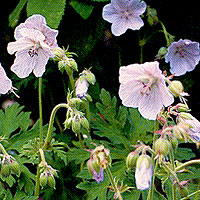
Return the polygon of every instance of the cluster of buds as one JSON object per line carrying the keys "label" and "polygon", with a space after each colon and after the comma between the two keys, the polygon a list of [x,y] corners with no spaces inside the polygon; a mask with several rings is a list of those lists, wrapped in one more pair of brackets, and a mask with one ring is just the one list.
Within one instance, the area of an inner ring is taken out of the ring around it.
{"label": "cluster of buds", "polygon": [[15,159],[15,158],[7,154],[8,155],[3,154],[5,155],[0,155],[2,156],[1,163],[1,170],[0,172],[2,176],[6,178],[6,177],[10,176],[11,172],[16,175],[19,176],[20,174],[20,168],[19,164]]}
{"label": "cluster of buds", "polygon": [[[80,75],[77,81],[76,82],[76,95],[77,97],[82,99],[82,98],[86,97],[88,88],[88,83],[94,85],[96,80],[94,74],[89,70],[84,70]],[[87,100],[90,100],[91,96],[90,98]]]}
{"label": "cluster of buds", "polygon": [[147,20],[150,26],[151,24],[151,26],[159,22],[159,20],[157,16],[157,12],[156,9],[152,8],[149,7],[151,6],[147,6]]}
{"label": "cluster of buds", "polygon": [[53,177],[58,177],[57,173],[58,172],[49,165],[45,162],[42,161],[39,165],[40,171],[40,185],[42,188],[46,186],[47,184],[50,187],[55,189],[55,178]]}
{"label": "cluster of buds", "polygon": [[101,146],[97,146],[94,150],[91,151],[91,156],[87,163],[87,166],[89,171],[93,176],[93,177],[97,183],[102,182],[104,178],[103,171],[105,169],[111,164],[111,160],[110,153],[109,149],[106,149],[103,145],[99,145]]}
{"label": "cluster of buds", "polygon": [[61,72],[67,71],[68,72],[74,71],[78,71],[77,63],[76,62],[72,57],[73,55],[77,55],[76,54],[72,52],[68,52],[68,48],[66,49],[61,49],[60,47],[56,47],[58,48],[55,48],[53,52],[54,54],[54,60],[57,61],[58,61],[58,67]]}

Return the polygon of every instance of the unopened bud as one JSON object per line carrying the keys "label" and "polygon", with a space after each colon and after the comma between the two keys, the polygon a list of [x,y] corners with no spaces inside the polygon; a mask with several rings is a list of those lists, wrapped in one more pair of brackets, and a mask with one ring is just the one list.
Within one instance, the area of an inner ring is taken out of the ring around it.
{"label": "unopened bud", "polygon": [[47,176],[48,176],[46,172],[42,172],[44,173],[41,173],[40,178],[40,185],[42,188],[46,186],[47,182]]}
{"label": "unopened bud", "polygon": [[136,163],[139,156],[138,153],[134,152],[130,152],[132,153],[129,153],[126,159],[126,165],[128,169],[132,170],[136,167]]}
{"label": "unopened bud", "polygon": [[53,52],[54,56],[54,60],[59,61],[63,59],[66,55],[65,56],[65,51],[59,47],[58,47],[56,48],[55,48]]}
{"label": "unopened bud", "polygon": [[64,124],[64,128],[65,130],[70,128],[72,124],[72,118],[71,117],[67,119],[66,119],[64,123],[62,124]]}
{"label": "unopened bud", "polygon": [[167,48],[166,47],[162,47],[158,50],[158,54],[156,56],[157,59],[161,59],[165,57],[163,56],[165,56],[167,52]]}
{"label": "unopened bud", "polygon": [[155,151],[156,153],[161,155],[166,156],[168,153],[170,145],[169,141],[163,138],[160,138],[156,140],[155,143]]}
{"label": "unopened bud", "polygon": [[83,116],[81,116],[80,121],[81,124],[83,128],[87,129],[88,131],[89,129],[89,123],[87,119]]}
{"label": "unopened bud", "polygon": [[179,114],[179,118],[185,119],[194,120],[194,118],[190,113],[182,112]]}
{"label": "unopened bud", "polygon": [[178,97],[181,96],[181,93],[184,93],[184,88],[181,82],[176,80],[175,80],[171,82],[168,87],[171,92],[174,96],[174,97]]}
{"label": "unopened bud", "polygon": [[54,177],[52,174],[48,174],[47,181],[48,186],[54,189],[55,189],[55,183],[56,185]]}
{"label": "unopened bud", "polygon": [[4,164],[6,163],[2,164],[1,169],[1,175],[6,178],[6,177],[10,176],[11,172],[11,168],[9,163]]}
{"label": "unopened bud", "polygon": [[81,104],[82,102],[83,101],[79,98],[71,98],[69,102],[69,105],[72,106],[77,106]]}
{"label": "unopened bud", "polygon": [[72,130],[75,134],[76,133],[80,132],[81,125],[79,120],[75,119],[72,121]]}
{"label": "unopened bud", "polygon": [[60,60],[58,63],[58,69],[63,73],[65,70],[66,66],[66,62],[64,60]]}
{"label": "unopened bud", "polygon": [[174,151],[177,151],[178,147],[178,141],[176,137],[172,137],[170,141],[171,141],[171,144]]}
{"label": "unopened bud", "polygon": [[20,168],[19,164],[16,160],[12,160],[10,164],[11,170],[15,175],[19,176],[20,172]]}
{"label": "unopened bud", "polygon": [[78,71],[78,66],[76,62],[73,58],[70,58],[69,62],[70,64],[70,66],[73,70]]}
{"label": "unopened bud", "polygon": [[86,75],[86,79],[89,83],[94,85],[94,84],[96,80],[95,75],[91,72],[89,71]]}
{"label": "unopened bud", "polygon": [[93,159],[89,159],[87,162],[87,165],[88,169],[93,176],[93,170],[95,170],[98,174],[100,170],[100,167],[97,162]]}

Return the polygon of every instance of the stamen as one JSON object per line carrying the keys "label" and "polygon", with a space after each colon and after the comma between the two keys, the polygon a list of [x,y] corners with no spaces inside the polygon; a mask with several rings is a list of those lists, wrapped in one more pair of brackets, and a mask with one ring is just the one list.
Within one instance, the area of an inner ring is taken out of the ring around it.
{"label": "stamen", "polygon": [[29,53],[30,57],[34,57],[36,54],[38,56],[37,52],[36,51],[36,50],[31,48],[28,52],[28,55]]}
{"label": "stamen", "polygon": [[142,84],[144,85],[142,90],[141,91],[141,95],[144,95],[146,92],[146,95],[150,95],[149,94],[151,90],[151,86],[155,83],[155,78],[154,80],[153,78],[149,80],[148,84],[145,84],[143,81]]}

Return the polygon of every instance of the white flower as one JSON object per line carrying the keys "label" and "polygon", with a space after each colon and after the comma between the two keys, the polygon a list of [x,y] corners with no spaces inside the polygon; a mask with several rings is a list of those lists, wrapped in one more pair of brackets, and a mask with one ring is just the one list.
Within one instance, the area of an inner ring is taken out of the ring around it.
{"label": "white flower", "polygon": [[88,83],[86,79],[84,77],[83,79],[79,78],[76,83],[76,90],[75,88],[76,96],[79,98],[84,98],[86,95],[88,88]]}
{"label": "white flower", "polygon": [[5,94],[9,92],[7,91],[10,91],[12,87],[12,82],[7,76],[4,69],[1,65],[1,62],[0,64],[0,94]]}
{"label": "white flower", "polygon": [[175,76],[179,76],[184,74],[188,71],[189,72],[195,69],[196,65],[198,64],[200,59],[199,44],[198,42],[193,42],[189,40],[185,39],[185,40],[180,39],[178,42],[173,42],[168,48],[168,52],[165,57],[165,62],[170,62],[170,71],[173,75],[175,72]]}
{"label": "white flower", "polygon": [[121,34],[125,33],[127,29],[138,30],[144,25],[144,24],[140,16],[141,15],[145,12],[146,8],[146,4],[144,1],[140,2],[140,0],[111,0],[111,3],[108,4],[104,6],[102,15],[103,19],[107,21],[112,24],[111,29],[112,33],[116,36],[120,36]]}
{"label": "white flower", "polygon": [[136,186],[138,190],[146,190],[150,189],[151,183],[152,182],[153,168],[151,158],[147,155],[141,155],[138,159],[136,165],[135,176]]}
{"label": "white flower", "polygon": [[143,117],[152,120],[156,120],[157,114],[159,113],[163,106],[168,106],[173,103],[174,99],[172,95],[167,88],[164,80],[164,76],[159,68],[159,64],[156,60],[155,62],[147,62],[143,64],[133,64],[126,66],[120,67],[119,77],[119,81],[121,84],[119,90],[119,95],[123,105],[129,107],[137,108]]}
{"label": "white flower", "polygon": [[15,31],[15,35],[16,41],[9,43],[7,49],[9,54],[14,54],[16,51],[16,57],[14,63],[11,67],[11,71],[13,71],[18,77],[23,78],[27,77],[32,71],[36,77],[41,77],[45,71],[45,67],[48,61],[49,57],[53,57],[52,48],[57,45],[56,40],[57,31],[51,29],[47,27],[43,17],[40,15],[35,15],[27,19],[25,23],[21,24],[17,27]]}

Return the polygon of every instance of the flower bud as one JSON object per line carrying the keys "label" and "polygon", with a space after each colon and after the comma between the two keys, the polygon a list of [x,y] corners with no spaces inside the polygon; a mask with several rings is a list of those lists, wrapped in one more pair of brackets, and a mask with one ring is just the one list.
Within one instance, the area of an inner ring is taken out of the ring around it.
{"label": "flower bud", "polygon": [[76,133],[80,132],[81,125],[79,120],[75,119],[72,121],[72,130],[75,134]]}
{"label": "flower bud", "polygon": [[153,171],[152,162],[151,158],[147,155],[142,155],[137,159],[136,166],[135,175],[136,185],[137,189],[141,190],[145,190],[150,189],[152,178]]}
{"label": "flower bud", "polygon": [[86,96],[88,88],[88,84],[86,79],[85,78],[83,79],[79,78],[76,83],[76,90],[75,88],[76,96],[79,98],[84,98]]}
{"label": "flower bud", "polygon": [[52,174],[48,174],[47,181],[48,186],[54,189],[55,189],[55,183],[56,185],[54,177]]}
{"label": "flower bud", "polygon": [[87,167],[90,173],[93,175],[93,170],[95,170],[98,174],[100,170],[100,167],[97,162],[93,159],[89,159],[87,162]]}
{"label": "flower bud", "polygon": [[87,119],[85,118],[87,117],[81,116],[80,121],[81,124],[83,128],[87,129],[88,131],[89,129],[89,123]]}
{"label": "flower bud", "polygon": [[128,169],[133,170],[134,168],[135,166],[136,168],[136,163],[139,156],[138,153],[134,152],[130,152],[132,153],[129,153],[126,159],[126,165]]}
{"label": "flower bud", "polygon": [[10,163],[4,163],[3,165],[2,163],[1,170],[1,175],[6,178],[6,177],[10,176],[11,172],[11,170]]}
{"label": "flower bud", "polygon": [[12,160],[10,164],[11,170],[12,172],[18,176],[19,176],[20,172],[20,168],[19,164],[16,160]]}
{"label": "flower bud", "polygon": [[160,155],[166,156],[168,153],[170,145],[169,141],[163,138],[160,138],[156,140],[155,143],[155,152]]}
{"label": "flower bud", "polygon": [[69,102],[69,105],[75,107],[73,106],[77,106],[81,104],[82,102],[83,101],[79,98],[71,98]]}
{"label": "flower bud", "polygon": [[66,62],[64,60],[60,60],[58,63],[58,69],[63,73],[65,70],[66,66]]}
{"label": "flower bud", "polygon": [[64,124],[64,128],[65,130],[70,128],[72,124],[72,118],[71,117],[67,119],[66,119],[64,123],[62,124]]}
{"label": "flower bud", "polygon": [[184,88],[181,82],[176,80],[175,80],[171,82],[168,87],[171,92],[174,96],[174,97],[178,97],[182,95],[180,94],[184,92]]}
{"label": "flower bud", "polygon": [[44,173],[41,173],[40,178],[40,185],[42,188],[46,186],[47,182],[47,178],[48,176],[46,172],[42,172]]}
{"label": "flower bud", "polygon": [[96,81],[95,75],[91,72],[89,70],[88,73],[86,75],[86,79],[89,83],[94,85],[94,84]]}
{"label": "flower bud", "polygon": [[167,52],[167,48],[166,47],[162,47],[158,50],[158,54],[156,56],[157,59],[161,59],[165,57],[163,56],[165,56]]}
{"label": "flower bud", "polygon": [[73,70],[78,71],[78,67],[76,61],[72,58],[69,59],[70,66]]}
{"label": "flower bud", "polygon": [[53,52],[54,56],[54,60],[59,61],[63,59],[66,55],[64,50],[62,48],[58,47],[56,48],[55,48]]}
{"label": "flower bud", "polygon": [[152,8],[151,9],[149,5],[147,8],[147,20],[150,26],[151,25],[152,26],[153,25],[159,21],[157,16],[157,12],[156,9]]}
{"label": "flower bud", "polygon": [[171,139],[170,142],[171,140],[171,144],[174,151],[177,151],[178,147],[178,141],[176,137],[173,136],[169,139]]}
{"label": "flower bud", "polygon": [[89,94],[85,94],[87,95],[85,96],[88,101],[91,102],[92,102],[92,98]]}

